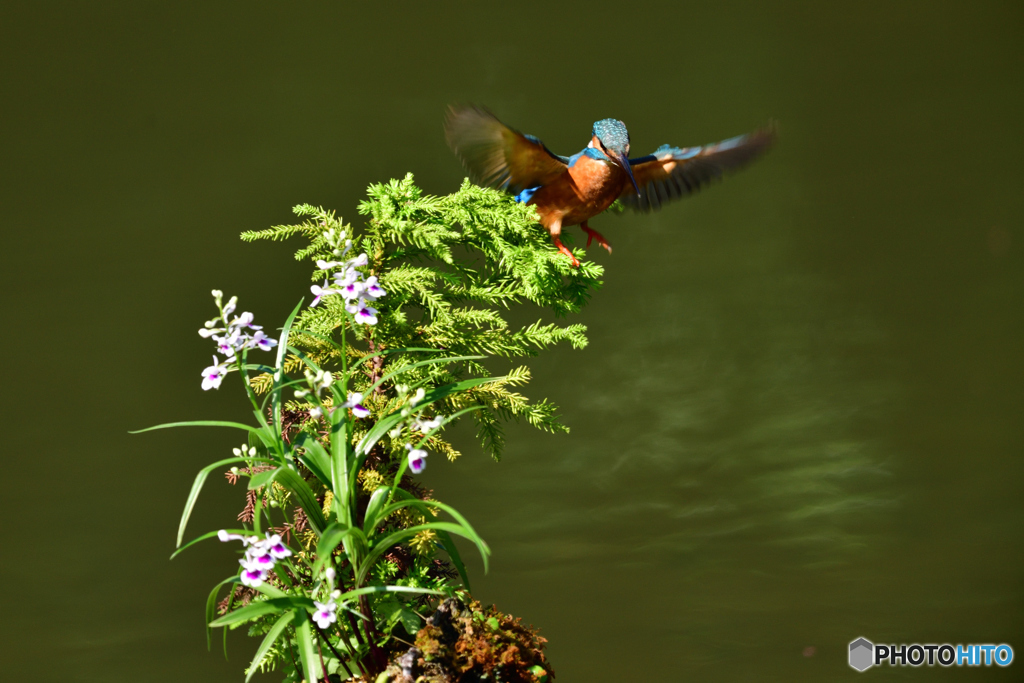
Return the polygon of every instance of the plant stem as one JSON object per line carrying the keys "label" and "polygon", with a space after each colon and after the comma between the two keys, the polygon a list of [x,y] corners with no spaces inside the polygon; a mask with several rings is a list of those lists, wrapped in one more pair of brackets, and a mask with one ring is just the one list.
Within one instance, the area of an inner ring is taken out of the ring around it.
{"label": "plant stem", "polygon": [[318,632],[317,645],[318,651],[323,677],[324,683],[329,683],[327,668],[324,662],[322,654],[321,641],[322,639],[319,635],[319,627],[315,626]]}
{"label": "plant stem", "polygon": [[[327,645],[330,650],[334,654],[350,677],[354,677],[354,675],[345,662],[345,660],[335,647],[330,643],[329,635],[322,630],[315,622],[313,625],[320,637]],[[321,655],[321,662],[322,660],[322,653]]]}

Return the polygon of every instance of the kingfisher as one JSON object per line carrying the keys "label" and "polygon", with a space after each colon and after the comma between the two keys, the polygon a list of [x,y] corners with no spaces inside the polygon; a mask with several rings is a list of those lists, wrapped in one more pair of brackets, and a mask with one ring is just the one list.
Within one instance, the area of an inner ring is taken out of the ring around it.
{"label": "kingfisher", "polygon": [[612,247],[602,234],[589,227],[588,221],[604,211],[617,200],[627,207],[642,212],[660,209],[665,202],[687,196],[728,172],[747,165],[770,147],[776,136],[775,125],[769,125],[753,132],[710,145],[680,148],[663,145],[647,156],[629,158],[630,140],[625,123],[610,117],[594,123],[590,141],[583,150],[569,157],[554,154],[535,136],[524,134],[504,124],[489,110],[478,105],[450,106],[445,121],[446,141],[469,171],[475,183],[504,190],[514,195],[516,201],[536,206],[541,225],[550,233],[554,246],[578,267],[579,261],[559,238],[564,227],[579,225],[587,235],[587,248],[595,240],[611,254]]}

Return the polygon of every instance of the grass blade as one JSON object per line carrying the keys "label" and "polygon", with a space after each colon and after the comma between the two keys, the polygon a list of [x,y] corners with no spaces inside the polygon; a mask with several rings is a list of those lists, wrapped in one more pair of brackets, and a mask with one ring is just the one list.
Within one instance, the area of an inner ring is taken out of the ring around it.
{"label": "grass blade", "polygon": [[206,479],[211,471],[220,467],[238,462],[254,462],[252,461],[273,462],[269,460],[261,458],[251,458],[234,457],[218,461],[204,468],[198,473],[188,496],[181,520],[179,526],[176,543],[176,547],[180,547],[186,526],[200,492]]}

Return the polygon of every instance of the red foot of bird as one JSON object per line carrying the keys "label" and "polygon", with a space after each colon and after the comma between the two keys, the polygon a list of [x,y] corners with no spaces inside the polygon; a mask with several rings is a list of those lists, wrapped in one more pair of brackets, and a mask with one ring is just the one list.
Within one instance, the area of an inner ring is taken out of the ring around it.
{"label": "red foot of bird", "polygon": [[562,253],[569,257],[572,266],[578,268],[581,264],[566,246],[561,242],[560,238],[556,236],[552,236],[553,242],[557,249]]}
{"label": "red foot of bird", "polygon": [[597,240],[598,244],[604,248],[610,253],[612,253],[612,247],[600,233],[590,228],[585,223],[580,226],[588,235],[587,247],[590,247],[592,240]]}

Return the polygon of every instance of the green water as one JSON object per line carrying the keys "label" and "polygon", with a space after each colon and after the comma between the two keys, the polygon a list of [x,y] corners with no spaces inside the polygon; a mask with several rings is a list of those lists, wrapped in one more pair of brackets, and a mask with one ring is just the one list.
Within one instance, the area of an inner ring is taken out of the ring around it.
{"label": "green water", "polygon": [[[235,681],[254,644],[233,636],[231,662],[205,650],[201,611],[207,590],[232,569],[232,551],[213,543],[168,563],[180,509],[195,471],[235,446],[235,435],[212,430],[128,436],[126,430],[175,419],[246,418],[237,390],[203,393],[198,386],[211,346],[194,332],[210,314],[209,289],[222,288],[268,324],[282,319],[308,287],[308,268],[291,260],[292,245],[239,243],[238,232],[288,221],[297,202],[323,204],[352,219],[366,184],[412,172],[430,193],[452,192],[464,174],[442,139],[441,115],[448,102],[479,101],[565,155],[585,145],[592,121],[614,115],[629,125],[635,150],[711,142],[777,119],[783,136],[777,150],[746,172],[653,216],[607,216],[592,223],[616,246],[614,255],[590,251],[608,269],[604,288],[577,321],[590,326],[591,345],[581,352],[560,348],[535,361],[529,394],[559,403],[572,434],[555,437],[512,426],[506,458],[496,465],[474,451],[467,431],[460,463],[432,460],[424,481],[471,519],[495,551],[489,576],[475,570],[477,595],[543,628],[559,681],[832,681],[858,675],[846,665],[846,645],[859,635],[878,642],[1010,643],[1024,654],[1022,563],[1024,208],[1021,124],[1024,10],[1019,3],[862,3],[847,8],[819,3],[567,3],[461,8],[445,16],[431,5],[280,7],[92,3],[8,3],[0,8],[3,308],[7,343],[2,578],[5,681]],[[225,525],[239,509],[242,492],[212,481],[192,520],[195,532]],[[1019,680],[1022,661],[1007,669],[871,670],[877,679]]]}

